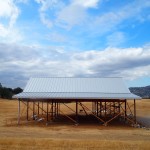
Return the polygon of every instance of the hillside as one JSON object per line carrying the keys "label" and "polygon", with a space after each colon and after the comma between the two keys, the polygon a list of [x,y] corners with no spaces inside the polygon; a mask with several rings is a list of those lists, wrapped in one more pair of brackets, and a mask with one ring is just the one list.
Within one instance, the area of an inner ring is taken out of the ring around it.
{"label": "hillside", "polygon": [[147,86],[143,87],[131,87],[129,88],[130,92],[139,96],[143,98],[150,98],[150,86]]}

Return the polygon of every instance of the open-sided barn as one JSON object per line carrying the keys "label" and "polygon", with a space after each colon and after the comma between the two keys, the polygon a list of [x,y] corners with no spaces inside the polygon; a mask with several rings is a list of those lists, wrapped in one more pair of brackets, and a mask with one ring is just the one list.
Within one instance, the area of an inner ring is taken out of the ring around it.
{"label": "open-sided barn", "polygon": [[[141,98],[131,93],[125,84],[122,78],[115,77],[111,78],[84,78],[62,77],[47,77],[43,78],[30,78],[23,92],[19,94],[14,96],[14,98],[18,98],[19,102],[18,109],[18,125],[20,122],[20,113],[21,109],[20,106],[20,102],[24,103],[26,107],[26,117],[29,121],[29,111],[32,111],[32,116],[34,120],[36,115],[38,118],[42,114],[47,122],[52,121],[60,117],[58,116],[63,115],[69,119],[76,124],[80,123],[78,119],[79,113],[79,106],[81,107],[83,112],[87,115],[91,115],[97,119],[100,122],[105,125],[109,124],[113,120],[119,118],[129,122],[133,124],[136,123],[136,100],[141,99]],[[72,117],[64,113],[61,109],[61,104],[65,105],[68,108],[73,112],[75,117]],[[85,102],[91,103],[92,106],[91,109],[85,105]],[[67,104],[70,103],[75,103],[74,108],[70,108]],[[133,101],[133,103],[129,105],[128,101]],[[46,105],[46,110],[43,106],[43,104]],[[30,106],[31,102],[32,104],[32,109]]]}

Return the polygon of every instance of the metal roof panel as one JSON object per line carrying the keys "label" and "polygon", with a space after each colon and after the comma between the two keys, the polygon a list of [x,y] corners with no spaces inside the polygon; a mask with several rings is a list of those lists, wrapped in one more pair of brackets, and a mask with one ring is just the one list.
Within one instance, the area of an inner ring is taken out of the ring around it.
{"label": "metal roof panel", "polygon": [[70,93],[66,93],[62,92],[64,93],[58,92],[59,93],[53,92],[49,93],[48,91],[47,93],[43,92],[39,93],[41,92],[23,92],[25,93],[21,93],[15,96],[14,98],[24,98],[29,99],[27,98],[34,99],[141,99],[141,98],[131,93],[88,93],[90,92],[86,93],[80,93],[74,92],[75,93],[68,92]]}
{"label": "metal roof panel", "polygon": [[121,78],[31,78],[28,82],[26,88],[25,86],[24,92],[95,92],[112,93],[129,93],[129,91],[128,89],[123,82],[123,79]]}
{"label": "metal roof panel", "polygon": [[47,98],[52,99],[56,98],[63,99],[67,98],[72,99],[78,98],[76,99],[140,99],[140,97],[130,93],[129,89],[126,86],[122,78],[77,78],[65,77],[55,77],[51,78],[30,78],[23,92],[23,93],[14,96],[14,98]]}

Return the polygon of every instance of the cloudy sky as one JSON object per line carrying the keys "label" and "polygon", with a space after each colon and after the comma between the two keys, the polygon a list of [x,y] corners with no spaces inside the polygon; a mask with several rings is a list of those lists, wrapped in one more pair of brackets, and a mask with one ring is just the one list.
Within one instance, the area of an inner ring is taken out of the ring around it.
{"label": "cloudy sky", "polygon": [[0,81],[3,86],[14,87],[24,87],[27,81],[30,77],[39,76],[84,77],[122,77],[126,80],[127,86],[141,86],[150,85],[150,0],[0,0]]}

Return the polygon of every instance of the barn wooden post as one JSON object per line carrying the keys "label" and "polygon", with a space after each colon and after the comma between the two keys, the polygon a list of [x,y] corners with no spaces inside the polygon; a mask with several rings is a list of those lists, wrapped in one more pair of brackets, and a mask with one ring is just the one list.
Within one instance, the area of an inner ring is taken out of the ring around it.
{"label": "barn wooden post", "polygon": [[127,114],[126,107],[127,109],[126,104],[126,98],[125,100],[125,122],[126,120]]}
{"label": "barn wooden post", "polygon": [[47,103],[47,123],[48,121],[48,108],[49,110],[48,104],[48,100]]}
{"label": "barn wooden post", "polygon": [[78,122],[78,101],[76,99],[76,122]]}
{"label": "barn wooden post", "polygon": [[60,116],[60,112],[61,106],[60,108],[60,104],[59,102],[58,109],[58,113]]}
{"label": "barn wooden post", "polygon": [[118,110],[120,114],[120,101],[118,103],[118,108],[119,110]]}
{"label": "barn wooden post", "polygon": [[18,126],[20,123],[20,99],[18,99]]}
{"label": "barn wooden post", "polygon": [[58,101],[57,103],[57,118],[58,116]]}
{"label": "barn wooden post", "polygon": [[39,100],[38,102],[38,118],[39,116]]}
{"label": "barn wooden post", "polygon": [[109,114],[111,115],[111,102],[109,102],[109,112],[110,110]]}
{"label": "barn wooden post", "polygon": [[43,114],[43,100],[42,102],[42,116]]}
{"label": "barn wooden post", "polygon": [[97,117],[98,115],[98,100],[96,104],[97,104],[97,112],[96,110],[97,113]]}
{"label": "barn wooden post", "polygon": [[105,119],[104,119],[106,122],[106,100],[105,103]]}
{"label": "barn wooden post", "polygon": [[100,100],[100,118],[102,115],[102,102]]}
{"label": "barn wooden post", "polygon": [[116,106],[114,101],[114,110],[113,114],[115,115],[115,112]]}
{"label": "barn wooden post", "polygon": [[54,114],[56,119],[56,115],[57,107],[56,109],[57,104],[56,106],[56,100],[55,102],[55,107],[54,105],[55,109],[55,113]]}
{"label": "barn wooden post", "polygon": [[33,120],[35,120],[35,113],[34,115],[35,111],[35,102],[33,102]]}
{"label": "barn wooden post", "polygon": [[134,119],[136,125],[136,102],[134,98]]}
{"label": "barn wooden post", "polygon": [[52,101],[52,105],[50,106],[52,106],[51,111],[52,109],[51,116],[51,120],[53,120],[53,99]]}

